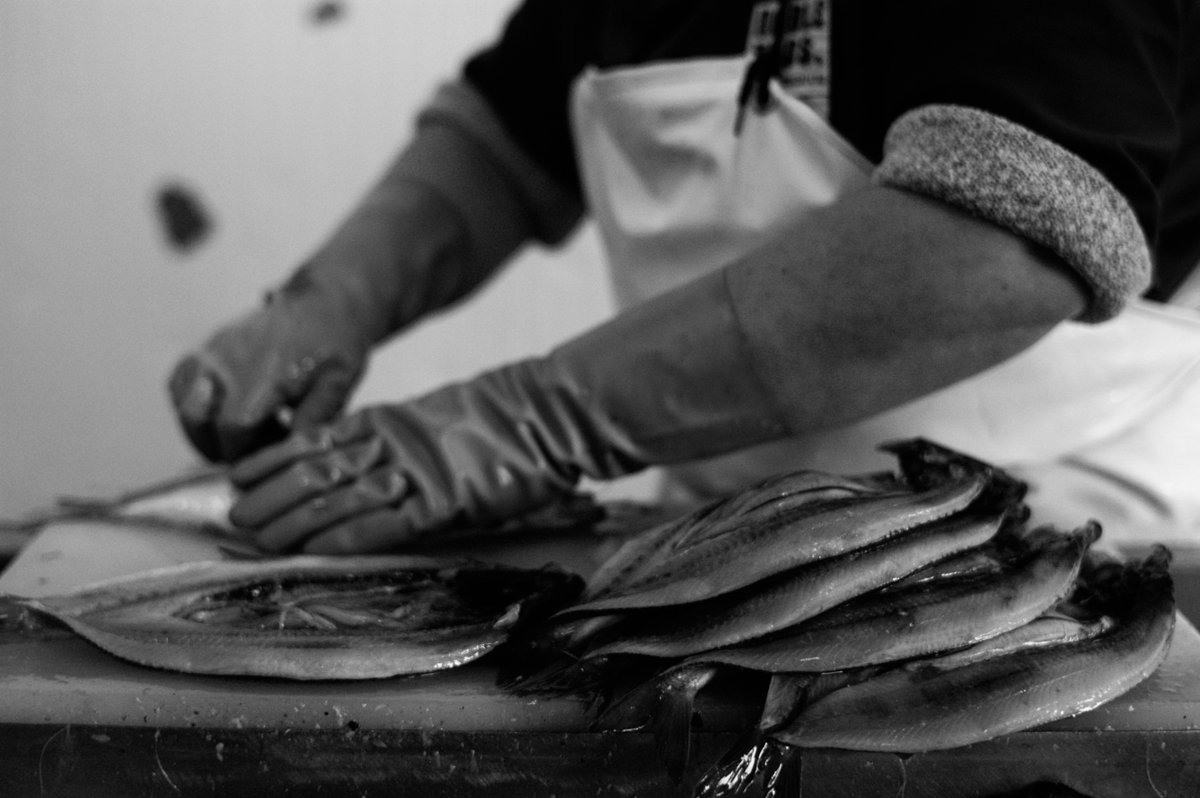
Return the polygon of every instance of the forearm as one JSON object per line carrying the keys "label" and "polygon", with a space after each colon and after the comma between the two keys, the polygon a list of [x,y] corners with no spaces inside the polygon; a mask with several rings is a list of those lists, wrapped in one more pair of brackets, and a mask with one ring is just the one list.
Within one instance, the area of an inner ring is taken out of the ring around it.
{"label": "forearm", "polygon": [[926,394],[988,368],[1027,348],[1061,321],[1081,315],[1090,297],[1082,281],[1056,256],[1016,235],[936,201],[877,185],[843,199],[727,269],[730,296],[758,376],[793,433],[852,422]]}
{"label": "forearm", "polygon": [[583,213],[578,198],[561,189],[518,150],[482,99],[463,83],[443,87],[418,118],[416,133],[336,231],[302,267],[298,281],[324,283],[348,305],[348,311],[373,322],[372,339],[380,340],[424,315],[454,303],[484,282],[530,239],[556,244],[572,230]]}

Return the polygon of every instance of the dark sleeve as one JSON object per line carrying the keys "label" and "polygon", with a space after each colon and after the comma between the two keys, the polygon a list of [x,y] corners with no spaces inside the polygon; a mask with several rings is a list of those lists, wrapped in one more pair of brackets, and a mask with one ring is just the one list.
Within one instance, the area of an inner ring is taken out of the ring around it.
{"label": "dark sleeve", "polygon": [[510,18],[499,40],[469,59],[464,69],[464,77],[484,98],[516,144],[564,187],[579,194],[580,185],[569,121],[569,94],[574,79],[591,59],[592,46],[589,35],[596,27],[596,4],[561,0],[527,0]]}
{"label": "dark sleeve", "polygon": [[874,85],[861,96],[872,105],[864,114],[868,140],[882,142],[879,181],[952,201],[1054,250],[1082,275],[1096,297],[1089,317],[1105,318],[1149,284],[1150,253],[1160,230],[1161,188],[1181,140],[1177,113],[1183,24],[1188,0],[925,0],[921,2],[888,4],[881,23],[871,27],[874,44],[886,55]]}
{"label": "dark sleeve", "polygon": [[1169,300],[1200,264],[1200,3],[1193,3],[1185,36],[1181,67],[1182,82],[1179,90],[1181,142],[1160,192],[1162,209],[1158,238],[1155,249],[1156,262],[1154,285],[1146,297],[1161,301]]}

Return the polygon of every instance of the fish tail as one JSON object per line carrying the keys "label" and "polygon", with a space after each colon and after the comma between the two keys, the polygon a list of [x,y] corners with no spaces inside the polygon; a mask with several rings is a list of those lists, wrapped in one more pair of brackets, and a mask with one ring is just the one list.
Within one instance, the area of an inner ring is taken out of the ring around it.
{"label": "fish tail", "polygon": [[[547,695],[560,696],[572,694],[588,695],[600,691],[604,685],[603,663],[591,660],[582,660],[565,652],[558,652],[556,656],[551,656],[548,660],[543,657],[541,665],[532,670],[518,670],[514,667],[503,669],[496,679],[499,686],[518,695]],[[512,657],[513,662],[522,667],[527,661],[520,657]]]}
{"label": "fish tail", "polygon": [[612,730],[630,730],[643,729],[653,721],[662,690],[660,683],[664,677],[660,673],[648,680],[644,681],[608,704],[592,724],[593,729]]}
{"label": "fish tail", "polygon": [[902,473],[907,482],[920,491],[972,475],[984,475],[988,484],[976,502],[977,507],[992,509],[1014,508],[1020,505],[1027,493],[1028,484],[993,465],[923,438],[918,437],[884,443],[879,448],[896,456]]}

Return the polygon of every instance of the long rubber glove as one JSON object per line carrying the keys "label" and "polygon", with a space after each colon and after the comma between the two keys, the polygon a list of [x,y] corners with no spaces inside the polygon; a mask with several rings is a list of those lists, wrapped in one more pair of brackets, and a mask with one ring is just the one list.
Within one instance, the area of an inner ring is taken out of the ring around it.
{"label": "long rubber glove", "polygon": [[[418,121],[418,132],[360,204],[330,238],[265,305],[216,333],[202,348],[182,359],[167,384],[184,432],[204,455],[214,460],[234,460],[283,436],[282,416],[297,430],[329,419],[340,411],[361,375],[370,348],[417,319],[462,298],[491,275],[524,241],[533,238],[553,243],[567,234],[582,213],[578,203],[515,153],[484,104],[464,86],[448,86]],[[456,114],[436,111],[442,107],[457,109]]]}
{"label": "long rubber glove", "polygon": [[546,503],[572,490],[582,474],[602,480],[636,471],[649,462],[673,462],[780,436],[786,429],[754,375],[729,302],[723,272],[644,304],[539,359],[518,362],[404,403],[366,408],[326,427],[300,434],[235,465],[232,479],[247,491],[230,516],[237,525],[260,528],[259,543],[267,548],[338,552],[383,550],[448,526],[485,524]]}
{"label": "long rubber glove", "polygon": [[258,530],[258,542],[268,549],[336,553],[386,550],[454,525],[488,523],[540,505],[571,489],[582,474],[602,480],[654,465],[703,458],[828,424],[848,423],[954,381],[1026,348],[1058,322],[1081,312],[1086,293],[1057,259],[1003,231],[934,203],[891,190],[871,189],[801,226],[792,237],[729,267],[644,303],[538,359],[523,361],[404,403],[368,408],[321,429],[295,436],[236,465],[231,475],[244,493],[231,512],[233,523]]}

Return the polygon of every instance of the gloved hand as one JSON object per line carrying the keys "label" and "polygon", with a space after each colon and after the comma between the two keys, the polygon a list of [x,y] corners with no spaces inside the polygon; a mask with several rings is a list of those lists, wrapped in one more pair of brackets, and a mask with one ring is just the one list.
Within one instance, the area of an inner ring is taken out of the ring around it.
{"label": "gloved hand", "polygon": [[182,360],[168,383],[170,394],[186,434],[203,454],[213,460],[235,460],[284,435],[279,418],[289,416],[294,430],[327,420],[340,410],[360,377],[369,348],[422,316],[460,299],[491,275],[524,241],[533,238],[552,243],[565,237],[583,213],[577,199],[546,176],[511,143],[485,102],[463,83],[445,87],[418,121],[417,132],[372,190],[329,240],[264,307],[217,333],[203,348]]}
{"label": "gloved hand", "polygon": [[716,274],[636,308],[541,358],[519,362],[400,404],[371,407],[257,453],[233,467],[232,479],[244,492],[229,516],[236,525],[258,529],[258,542],[267,549],[335,553],[382,551],[452,526],[487,524],[541,506],[570,491],[582,474],[604,480],[635,471],[647,463],[671,462],[715,453],[775,437],[785,430],[751,369],[728,299],[723,274]]}
{"label": "gloved hand", "polygon": [[339,411],[362,374],[371,342],[364,330],[317,295],[289,295],[287,289],[269,296],[265,305],[217,332],[201,349],[186,356],[175,368],[167,385],[183,429],[194,446],[208,459],[227,462],[283,437],[291,425],[302,427],[327,420]]}
{"label": "gloved hand", "polygon": [[458,294],[467,259],[462,223],[446,203],[420,184],[400,183],[376,192],[280,290],[270,293],[264,305],[216,333],[203,347],[183,358],[169,378],[168,389],[183,429],[195,447],[210,460],[231,461],[285,436],[288,427],[301,429],[332,418],[343,406],[361,376],[371,347],[425,311],[441,305]]}

